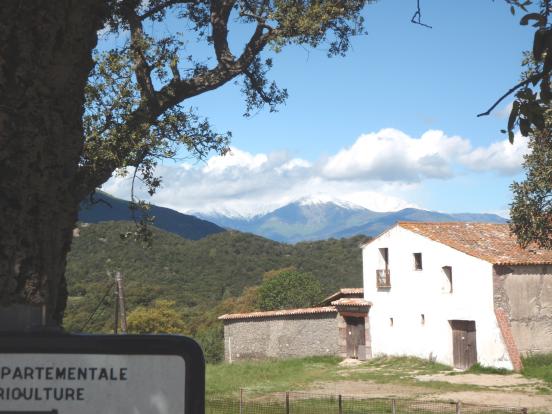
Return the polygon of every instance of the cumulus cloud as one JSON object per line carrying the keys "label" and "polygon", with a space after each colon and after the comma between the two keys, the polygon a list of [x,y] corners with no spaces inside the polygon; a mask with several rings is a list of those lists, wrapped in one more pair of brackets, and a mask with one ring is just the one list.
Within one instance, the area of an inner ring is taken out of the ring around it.
{"label": "cumulus cloud", "polygon": [[[419,188],[426,179],[448,179],[461,170],[468,170],[476,174],[482,171],[494,171],[500,174],[513,174],[519,171],[523,154],[527,151],[526,141],[517,136],[513,146],[506,142],[497,142],[485,147],[473,147],[469,140],[455,136],[447,136],[443,131],[430,130],[417,139],[395,129],[384,129],[378,132],[361,135],[352,145],[325,159],[311,162],[284,152],[254,154],[232,147],[231,154],[224,156],[213,156],[205,163],[158,166],[157,174],[163,177],[163,183],[151,202],[183,212],[210,212],[219,211],[236,215],[252,215],[274,209],[300,198],[323,195],[357,204],[376,211],[388,211],[417,206],[405,200],[408,194]],[[128,198],[130,187],[130,178],[114,177],[104,185],[103,190],[120,197]],[[144,192],[140,196],[147,198]]]}
{"label": "cumulus cloud", "polygon": [[507,141],[496,142],[487,147],[473,148],[469,140],[456,136],[447,136],[443,131],[429,130],[419,138],[415,138],[395,129],[383,129],[375,133],[365,134],[359,137],[351,147],[342,150],[328,159],[322,170],[325,177],[342,180],[363,179],[410,183],[419,182],[427,178],[447,179],[453,175],[455,166],[463,166],[470,170],[479,171],[496,171],[502,174],[514,174],[520,170],[523,154],[527,153],[527,142],[518,135],[513,146]]}
{"label": "cumulus cloud", "polygon": [[213,173],[220,174],[232,168],[241,169],[245,169],[251,171],[259,170],[262,166],[268,162],[268,157],[264,154],[258,154],[254,155],[236,148],[232,147],[229,153],[224,156],[215,156],[209,159],[203,169],[203,173]]}
{"label": "cumulus cloud", "polygon": [[483,147],[477,148],[463,155],[460,159],[461,163],[472,170],[477,171],[494,171],[502,175],[512,175],[519,172],[523,160],[523,156],[528,153],[527,139],[523,137],[519,133],[515,135],[513,145],[507,140],[494,143],[487,147]]}

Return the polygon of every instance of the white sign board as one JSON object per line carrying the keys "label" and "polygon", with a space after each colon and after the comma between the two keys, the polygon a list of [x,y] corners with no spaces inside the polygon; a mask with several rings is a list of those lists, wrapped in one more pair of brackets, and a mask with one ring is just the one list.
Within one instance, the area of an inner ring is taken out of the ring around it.
{"label": "white sign board", "polygon": [[[68,353],[62,352],[3,352],[4,337],[0,337],[0,414],[34,413],[41,414],[181,414],[192,412],[189,407],[200,407],[190,403],[190,397],[203,400],[204,396],[186,395],[188,391],[193,393],[204,389],[204,372],[197,374],[197,382],[203,382],[199,387],[190,387],[189,371],[184,352],[178,354],[169,352],[176,344],[187,345],[166,336],[157,337],[147,336],[140,354],[140,336],[78,336],[78,341],[82,342],[89,338],[95,344],[100,338],[109,339],[107,348],[90,354],[89,346],[78,354],[72,343]],[[168,347],[161,347],[159,340],[170,338]],[[163,354],[152,353],[151,345],[162,350]],[[120,354],[126,347],[130,350],[129,354]],[[62,336],[57,339],[63,342],[69,336]],[[38,343],[43,342],[45,338],[41,338]],[[118,348],[116,342],[122,345]]]}

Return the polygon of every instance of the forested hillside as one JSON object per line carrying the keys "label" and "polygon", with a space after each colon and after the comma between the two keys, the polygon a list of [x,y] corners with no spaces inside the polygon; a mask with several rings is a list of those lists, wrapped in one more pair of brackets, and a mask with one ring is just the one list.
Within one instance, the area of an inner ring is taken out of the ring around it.
{"label": "forested hillside", "polygon": [[131,229],[133,224],[129,222],[105,222],[97,224],[84,224],[79,227],[79,236],[74,238],[72,249],[68,259],[67,274],[70,295],[65,320],[65,328],[70,331],[81,331],[86,324],[85,331],[98,332],[111,332],[113,316],[113,294],[108,293],[91,320],[87,321],[112,284],[114,271],[121,271],[125,279],[125,291],[129,311],[140,305],[148,306],[158,299],[167,299],[175,301],[176,307],[186,321],[191,335],[211,327],[216,319],[217,308],[223,300],[241,295],[245,287],[260,284],[264,272],[293,266],[301,271],[310,272],[320,281],[324,295],[331,293],[341,287],[362,287],[362,266],[359,245],[367,238],[357,237],[346,239],[299,243],[295,245],[283,244],[250,234],[231,231],[215,234],[196,241],[188,240],[167,232],[153,228],[154,234],[153,247],[147,248],[131,240],[123,240],[120,235]]}
{"label": "forested hillside", "polygon": [[[154,205],[149,205],[148,215],[154,218],[156,227],[173,233],[190,240],[197,240],[209,235],[225,231],[223,228],[211,222],[167,208]],[[129,207],[129,201],[120,199],[98,190],[92,197],[80,202],[79,221],[85,223],[97,223],[107,221],[133,220],[133,213],[138,221],[142,216],[142,211],[139,209],[133,212]]]}

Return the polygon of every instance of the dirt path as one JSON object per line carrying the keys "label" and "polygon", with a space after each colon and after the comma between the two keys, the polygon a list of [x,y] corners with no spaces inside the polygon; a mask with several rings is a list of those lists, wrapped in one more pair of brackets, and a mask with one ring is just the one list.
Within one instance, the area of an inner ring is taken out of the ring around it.
{"label": "dirt path", "polygon": [[[445,392],[422,386],[423,380],[419,386],[392,384],[379,384],[372,381],[354,381],[322,382],[313,384],[307,391],[314,393],[321,393],[338,394],[354,396],[367,396],[375,398],[391,397],[427,400],[460,401],[467,404],[475,404],[500,407],[523,408],[528,408],[529,410],[552,413],[552,395],[537,395],[531,387],[540,382],[528,380],[520,376],[478,375],[471,374],[453,375],[438,374],[424,377],[424,381],[445,381],[451,383],[492,387],[492,390],[472,391]],[[511,388],[520,386],[525,388],[520,392]]]}
{"label": "dirt path", "polygon": [[464,403],[488,405],[489,406],[520,408],[526,408],[530,410],[539,410],[543,412],[548,412],[552,413],[552,396],[548,395],[531,395],[523,393],[498,391],[493,391],[489,392],[483,391],[479,392],[468,391],[464,392],[454,392],[441,394],[437,395],[425,396],[424,399],[435,397],[445,400],[458,400]]}
{"label": "dirt path", "polygon": [[340,381],[338,382],[320,382],[314,383],[312,387],[305,391],[309,392],[322,394],[343,395],[353,396],[357,395],[368,396],[375,398],[397,397],[402,398],[413,398],[427,394],[428,389],[422,386],[418,387],[414,386],[395,384],[380,384],[370,381]]}
{"label": "dirt path", "polygon": [[543,382],[539,380],[526,378],[519,374],[503,375],[479,374],[468,374],[452,375],[444,373],[439,374],[414,376],[414,378],[419,381],[425,382],[430,381],[438,381],[447,382],[455,384],[464,384],[491,387],[533,386],[537,386],[543,384]]}

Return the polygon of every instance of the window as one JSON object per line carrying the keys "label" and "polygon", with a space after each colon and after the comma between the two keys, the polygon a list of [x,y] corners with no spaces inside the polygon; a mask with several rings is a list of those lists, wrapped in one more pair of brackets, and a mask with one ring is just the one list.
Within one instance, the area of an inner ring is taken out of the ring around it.
{"label": "window", "polygon": [[421,314],[421,325],[425,325],[425,315],[423,314]]}
{"label": "window", "polygon": [[379,269],[376,269],[376,284],[378,289],[385,288],[391,288],[390,281],[389,258],[388,248],[379,248],[380,257],[379,258],[380,266],[379,264]]}
{"label": "window", "polygon": [[442,267],[445,278],[443,291],[448,293],[452,293],[453,291],[452,269],[452,267],[451,266],[444,266]]}
{"label": "window", "polygon": [[394,323],[394,321],[393,317],[391,317],[389,318],[390,322],[390,327],[393,327]]}
{"label": "window", "polygon": [[380,258],[380,262],[383,268],[388,269],[389,263],[389,255],[388,248],[379,248],[379,251],[381,256]]}
{"label": "window", "polygon": [[420,253],[413,253],[414,259],[414,270],[422,270],[422,254]]}

